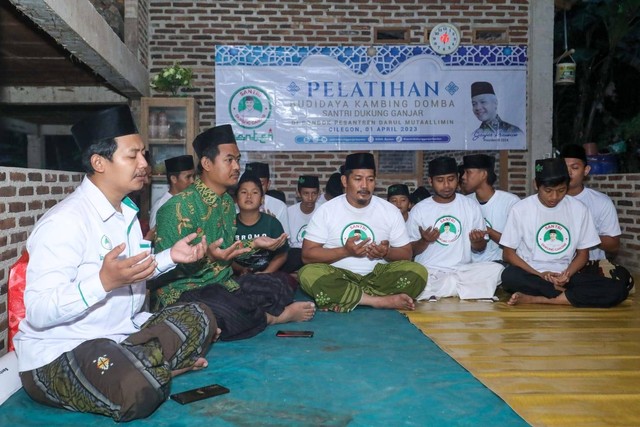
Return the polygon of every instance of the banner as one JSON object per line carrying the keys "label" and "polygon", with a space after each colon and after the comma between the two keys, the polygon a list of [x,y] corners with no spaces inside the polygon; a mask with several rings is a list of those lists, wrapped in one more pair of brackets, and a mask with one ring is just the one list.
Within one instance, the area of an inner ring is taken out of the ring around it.
{"label": "banner", "polygon": [[241,151],[408,150],[485,150],[526,148],[526,75],[527,55],[526,46],[461,46],[451,55],[439,56],[429,46],[308,46],[304,47],[286,46],[219,46],[216,50],[215,68],[216,124],[232,124]]}

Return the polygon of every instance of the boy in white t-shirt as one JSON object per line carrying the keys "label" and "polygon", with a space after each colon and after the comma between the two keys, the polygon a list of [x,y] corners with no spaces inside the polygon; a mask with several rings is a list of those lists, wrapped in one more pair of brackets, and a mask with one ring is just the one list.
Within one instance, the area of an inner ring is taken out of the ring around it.
{"label": "boy in white t-shirt", "polygon": [[512,206],[520,200],[516,195],[504,191],[493,189],[497,178],[494,170],[495,158],[484,154],[476,154],[463,157],[463,173],[461,186],[465,195],[479,204],[486,226],[488,239],[487,246],[484,252],[471,254],[473,262],[490,261],[502,261],[502,250],[498,244],[509,212]]}
{"label": "boy in white t-shirt", "polygon": [[297,195],[301,201],[294,205],[288,207],[289,229],[291,233],[289,236],[289,245],[290,247],[287,260],[281,269],[288,273],[293,273],[303,266],[301,256],[303,240],[306,233],[306,228],[318,206],[317,202],[319,195],[319,179],[315,176],[303,175],[298,178],[297,185]]}
{"label": "boy in white t-shirt", "polygon": [[624,301],[628,295],[627,283],[580,271],[588,261],[589,249],[600,244],[600,239],[588,209],[580,202],[567,194],[569,183],[569,173],[563,158],[536,160],[535,171],[535,181],[537,192],[514,205],[508,217],[500,242],[503,247],[504,260],[509,264],[502,274],[502,287],[513,294],[507,304],[536,303],[570,305],[581,307],[612,307]]}
{"label": "boy in white t-shirt", "polygon": [[598,246],[590,249],[589,254],[589,261],[583,270],[606,277],[623,280],[633,284],[633,278],[627,269],[619,265],[614,264],[608,259],[614,259],[619,249],[621,230],[615,206],[607,195],[584,186],[584,181],[590,171],[585,151],[582,146],[575,144],[568,144],[563,147],[559,157],[564,159],[568,169],[570,178],[568,194],[585,204],[591,214],[601,242]]}
{"label": "boy in white t-shirt", "polygon": [[492,262],[472,263],[472,253],[480,253],[485,250],[487,242],[485,224],[479,205],[467,197],[456,193],[458,185],[458,166],[454,158],[448,157],[440,157],[429,162],[429,182],[433,189],[433,195],[414,206],[410,211],[407,227],[415,260],[427,268],[429,275],[426,288],[417,299],[424,299],[457,296],[463,299],[477,299],[492,298],[499,283],[500,275],[504,267],[500,264]]}

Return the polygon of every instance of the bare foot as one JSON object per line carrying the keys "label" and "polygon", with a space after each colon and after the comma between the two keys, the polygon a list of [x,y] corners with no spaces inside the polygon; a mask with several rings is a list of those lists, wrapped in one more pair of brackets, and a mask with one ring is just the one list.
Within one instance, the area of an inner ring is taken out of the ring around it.
{"label": "bare foot", "polygon": [[543,304],[566,305],[570,305],[572,304],[568,301],[564,292],[560,294],[554,298],[549,298],[542,296],[535,296],[529,295],[519,292],[515,292],[510,298],[507,303],[508,305],[529,304]]}
{"label": "bare foot", "polygon": [[267,320],[269,324],[275,324],[291,322],[298,322],[311,320],[315,316],[316,307],[313,302],[305,301],[300,301],[298,302],[294,302],[286,307],[282,313],[278,316],[273,316],[267,313]]}
{"label": "bare foot", "polygon": [[199,357],[194,364],[190,367],[188,367],[172,371],[171,373],[172,377],[174,377],[193,370],[194,371],[200,370],[205,368],[209,365],[206,359],[202,357]]}
{"label": "bare foot", "polygon": [[415,310],[415,304],[413,298],[406,294],[399,294],[383,296],[374,296],[363,294],[360,305],[366,305],[377,308],[381,308],[405,310]]}
{"label": "bare foot", "polygon": [[527,296],[519,292],[515,292],[510,298],[507,303],[509,305],[517,305],[517,304],[525,302],[523,297]]}

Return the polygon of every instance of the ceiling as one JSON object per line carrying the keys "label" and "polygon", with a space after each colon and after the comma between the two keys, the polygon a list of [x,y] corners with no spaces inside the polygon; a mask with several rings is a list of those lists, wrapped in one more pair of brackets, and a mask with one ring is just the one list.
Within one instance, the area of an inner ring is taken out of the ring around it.
{"label": "ceiling", "polygon": [[[66,86],[106,86],[106,81],[87,66],[75,59],[47,33],[36,26],[30,19],[20,12],[9,1],[0,1],[0,86],[33,87]],[[104,105],[96,106],[44,105],[3,105],[0,98],[0,114],[5,117],[23,120],[37,124],[72,124],[82,115],[90,110],[104,108]]]}
{"label": "ceiling", "polygon": [[3,86],[43,86],[92,85],[101,84],[105,82],[101,77],[95,74],[86,66],[78,61],[72,60],[70,54],[52,38],[21,13],[9,2],[0,2],[0,60],[3,64],[0,68],[0,80]]}

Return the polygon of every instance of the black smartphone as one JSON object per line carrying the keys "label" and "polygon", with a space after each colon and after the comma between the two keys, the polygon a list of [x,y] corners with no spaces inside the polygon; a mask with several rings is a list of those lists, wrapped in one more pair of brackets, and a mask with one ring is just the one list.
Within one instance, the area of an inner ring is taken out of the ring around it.
{"label": "black smartphone", "polygon": [[201,400],[207,398],[229,393],[230,391],[229,389],[223,386],[216,384],[206,386],[194,389],[171,395],[170,398],[181,404],[185,404]]}
{"label": "black smartphone", "polygon": [[279,330],[276,334],[277,337],[300,337],[309,338],[313,337],[314,333],[313,331],[309,331],[287,330]]}

